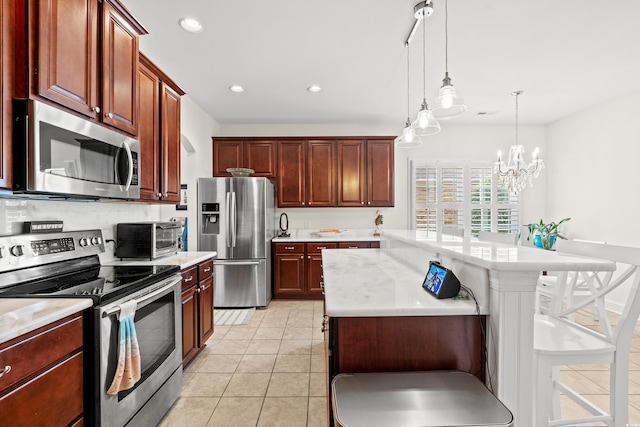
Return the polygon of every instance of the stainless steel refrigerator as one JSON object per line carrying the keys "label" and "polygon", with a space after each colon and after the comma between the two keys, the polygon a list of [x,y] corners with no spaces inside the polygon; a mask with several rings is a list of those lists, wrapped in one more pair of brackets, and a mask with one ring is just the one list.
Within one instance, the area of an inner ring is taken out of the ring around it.
{"label": "stainless steel refrigerator", "polygon": [[266,307],[271,299],[271,240],[275,236],[274,205],[274,187],[267,178],[248,177],[232,178],[198,178],[198,251],[217,251],[217,256],[214,262],[214,282],[215,286],[214,307]]}

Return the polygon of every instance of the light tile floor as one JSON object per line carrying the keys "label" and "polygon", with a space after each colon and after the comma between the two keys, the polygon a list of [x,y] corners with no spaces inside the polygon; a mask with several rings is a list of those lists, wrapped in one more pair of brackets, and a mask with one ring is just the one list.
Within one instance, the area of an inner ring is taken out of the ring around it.
{"label": "light tile floor", "polygon": [[[184,372],[183,389],[179,399],[160,425],[164,427],[201,426],[218,427],[309,426],[327,426],[327,401],[325,381],[324,347],[321,329],[323,306],[322,301],[291,301],[273,300],[267,310],[256,310],[249,324],[234,326],[216,326],[214,334],[203,351]],[[586,394],[604,408],[608,409],[608,367],[603,365],[567,367],[560,373],[570,387]],[[634,333],[631,349],[629,377],[629,424],[640,424],[640,325]],[[579,415],[581,410],[568,401],[563,401],[563,415],[570,416]],[[587,325],[594,323],[593,317],[586,314],[578,320]],[[612,315],[612,323],[616,321],[616,316]]]}

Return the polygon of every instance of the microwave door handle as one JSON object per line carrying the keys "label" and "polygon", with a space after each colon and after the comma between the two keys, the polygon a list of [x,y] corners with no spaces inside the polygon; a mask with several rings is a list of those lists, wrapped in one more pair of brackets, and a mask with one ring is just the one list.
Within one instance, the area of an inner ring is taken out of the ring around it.
{"label": "microwave door handle", "polygon": [[[124,142],[122,144],[122,148],[126,152],[128,160],[128,166],[129,166],[128,170],[127,179],[124,188],[125,191],[129,189],[133,176],[133,170],[134,172],[133,163],[133,159],[132,155],[131,150],[128,143]],[[119,155],[116,159],[116,170],[118,169]]]}
{"label": "microwave door handle", "polygon": [[236,201],[236,193],[232,191],[231,195],[232,223],[232,246],[235,247],[236,245],[237,223]]}

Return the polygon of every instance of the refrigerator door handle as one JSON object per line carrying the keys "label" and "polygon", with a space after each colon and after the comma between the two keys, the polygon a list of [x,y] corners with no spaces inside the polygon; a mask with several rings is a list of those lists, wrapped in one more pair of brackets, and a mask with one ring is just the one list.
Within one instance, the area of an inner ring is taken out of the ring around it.
{"label": "refrigerator door handle", "polygon": [[214,265],[226,265],[243,266],[254,265],[258,265],[261,263],[258,261],[222,261],[214,260]]}
{"label": "refrigerator door handle", "polygon": [[231,209],[232,215],[231,213],[232,223],[231,237],[232,241],[232,247],[236,247],[236,235],[237,223],[236,200],[236,193],[232,191],[231,196]]}
{"label": "refrigerator door handle", "polygon": [[231,203],[230,205],[231,193],[227,191],[226,196],[226,202],[225,207],[226,205],[225,213],[226,219],[225,224],[226,222],[226,228],[225,232],[226,240],[226,247],[231,247]]}

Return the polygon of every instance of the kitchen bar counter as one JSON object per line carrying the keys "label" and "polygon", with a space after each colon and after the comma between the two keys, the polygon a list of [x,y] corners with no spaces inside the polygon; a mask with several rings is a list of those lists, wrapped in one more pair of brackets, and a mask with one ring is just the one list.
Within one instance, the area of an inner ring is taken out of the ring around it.
{"label": "kitchen bar counter", "polygon": [[[410,283],[418,292],[430,260],[436,260],[453,271],[462,284],[472,289],[478,300],[482,314],[488,312],[485,343],[487,347],[487,379],[496,395],[514,414],[515,426],[535,426],[533,402],[533,325],[536,284],[541,271],[610,271],[615,269],[615,264],[608,261],[563,255],[556,252],[533,248],[445,236],[430,236],[410,230],[384,230],[380,250],[323,250],[324,281],[327,315],[341,315],[338,323],[361,321],[352,327],[361,331],[355,342],[363,348],[374,345],[379,340],[373,327],[370,337],[363,332],[368,322],[381,322],[391,317],[404,328],[411,328],[421,317],[403,317],[402,311],[407,310],[419,316],[430,316],[435,322],[448,311],[444,307],[412,293],[414,300],[408,300],[405,284]],[[430,339],[429,330],[416,328],[405,345],[418,345]],[[448,336],[456,337],[472,324],[446,328]],[[396,349],[404,343],[394,342]],[[380,328],[386,325],[373,325]],[[402,319],[414,319],[407,322]]]}
{"label": "kitchen bar counter", "polygon": [[[422,284],[426,271],[420,272],[403,264],[380,249],[346,249],[342,250],[322,250],[323,272],[325,280],[325,313],[330,317],[412,316],[459,315],[476,315],[476,307],[472,300],[437,299],[423,289]],[[481,314],[487,314],[486,308]]]}
{"label": "kitchen bar counter", "polygon": [[0,300],[0,344],[7,341],[73,314],[74,314],[92,306],[92,300],[89,298],[74,298],[70,299],[58,298],[4,298]]}
{"label": "kitchen bar counter", "polygon": [[179,265],[181,270],[192,266],[209,259],[217,257],[217,252],[213,251],[188,251],[186,252],[179,252],[175,255],[166,256],[152,260],[143,258],[135,259],[126,259],[121,261],[117,259],[105,263],[105,265]]}
{"label": "kitchen bar counter", "polygon": [[292,235],[289,237],[277,237],[272,240],[273,243],[320,242],[344,242],[367,241],[380,241],[380,236],[374,236],[374,231],[371,229],[358,229],[346,230],[340,233],[335,233],[325,236],[320,236],[315,233],[320,230],[314,229],[298,229],[288,231]]}

